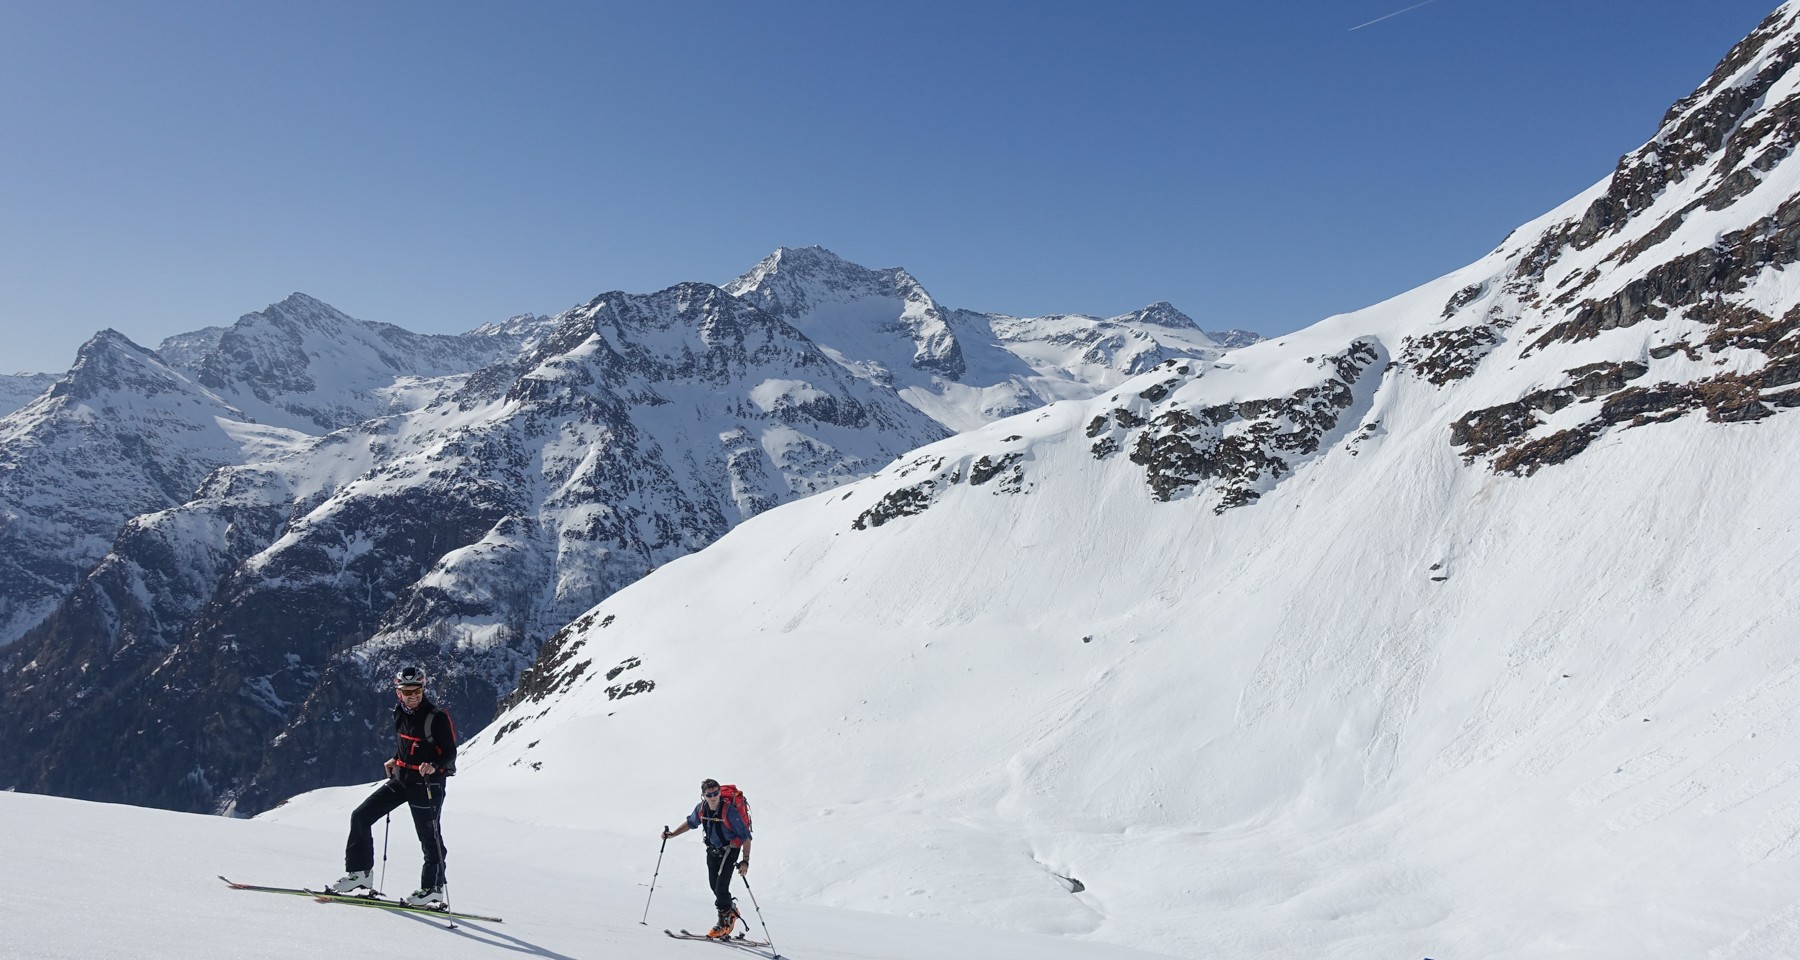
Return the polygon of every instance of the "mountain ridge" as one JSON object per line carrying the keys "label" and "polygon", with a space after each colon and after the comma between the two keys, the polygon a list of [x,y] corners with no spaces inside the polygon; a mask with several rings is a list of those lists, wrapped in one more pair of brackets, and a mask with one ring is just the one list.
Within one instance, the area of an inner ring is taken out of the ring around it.
{"label": "mountain ridge", "polygon": [[[221,414],[262,440],[264,457],[220,465],[185,501],[133,518],[70,596],[21,645],[0,681],[18,710],[0,723],[19,750],[0,780],[31,789],[179,808],[253,812],[300,790],[363,770],[368,717],[362,695],[401,657],[440,662],[446,696],[463,723],[480,727],[548,634],[625,582],[702,545],[749,516],[864,475],[947,430],[854,357],[815,344],[799,327],[713,285],[687,282],[653,294],[606,293],[556,317],[519,316],[476,329],[462,345],[357,320],[301,293],[235,323],[167,341],[196,380],[256,411]],[[138,732],[95,752],[96,730],[123,710]],[[888,277],[927,297],[903,271],[870,271],[818,252],[853,277]],[[442,357],[499,356],[467,373]],[[84,690],[105,690],[107,712],[86,708]],[[868,317],[811,318],[842,327]],[[265,417],[305,429],[247,425]],[[345,416],[354,424],[316,434]]]}

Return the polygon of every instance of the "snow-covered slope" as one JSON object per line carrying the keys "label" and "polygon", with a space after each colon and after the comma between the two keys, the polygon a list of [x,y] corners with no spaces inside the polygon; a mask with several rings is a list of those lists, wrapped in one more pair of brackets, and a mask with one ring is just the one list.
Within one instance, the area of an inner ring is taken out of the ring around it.
{"label": "snow-covered slope", "polygon": [[894,387],[906,400],[954,430],[966,430],[1061,398],[1088,397],[1171,357],[1215,358],[1226,349],[1170,304],[1161,301],[1134,313],[1106,319],[1072,315],[1025,318],[942,308],[915,278],[899,267],[876,271],[848,262],[817,246],[779,249],[724,289],[797,326],[835,359],[863,375]]}
{"label": "snow-covered slope", "polygon": [[[609,598],[549,642],[507,711],[468,747],[457,786],[463,803],[557,826],[666,819],[659,783],[710,776],[744,785],[757,802],[759,893],[783,899],[1082,936],[1196,957],[1740,958],[1800,956],[1800,655],[1800,515],[1788,476],[1800,463],[1800,290],[1792,280],[1800,227],[1800,24],[1784,4],[1604,182],[1515,233],[1481,262],[1383,303],[1211,361],[1171,361],[1091,400],[1062,402],[922,448],[868,480],[771,511]],[[580,813],[535,798],[581,795]]]}
{"label": "snow-covered slope", "polygon": [[[566,960],[597,957],[691,960],[731,948],[670,940],[661,930],[711,922],[710,901],[698,879],[701,854],[691,837],[671,842],[653,897],[645,897],[655,867],[658,824],[630,824],[611,831],[546,829],[492,818],[451,804],[444,815],[445,844],[453,851],[450,890],[455,907],[502,917],[503,923],[467,921],[448,931],[438,918],[313,902],[307,898],[231,890],[214,875],[273,886],[318,886],[340,875],[344,829],[349,811],[367,790],[329,791],[305,816],[286,810],[279,822],[226,819],[0,792],[0,919],[0,957],[21,960],[303,960],[379,952],[458,960],[527,956]],[[1152,960],[1152,955],[1099,944],[785,903],[760,892],[761,921],[784,957],[853,960]],[[387,890],[409,889],[420,857],[409,826],[395,824]],[[745,914],[758,917],[745,897]]]}

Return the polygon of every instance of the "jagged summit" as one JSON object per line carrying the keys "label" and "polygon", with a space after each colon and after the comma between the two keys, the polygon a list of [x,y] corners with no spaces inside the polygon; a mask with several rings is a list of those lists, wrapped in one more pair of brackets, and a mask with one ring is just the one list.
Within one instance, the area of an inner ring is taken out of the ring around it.
{"label": "jagged summit", "polygon": [[722,289],[790,322],[805,320],[833,306],[848,306],[872,299],[891,300],[910,306],[913,314],[923,316],[938,313],[938,306],[920,283],[902,268],[871,269],[849,261],[821,246],[793,248],[780,247],[749,271],[724,285]]}
{"label": "jagged summit", "polygon": [[186,378],[167,366],[155,352],[140,345],[116,330],[108,328],[98,332],[81,346],[69,371],[51,387],[48,397],[76,401],[89,399],[108,391],[136,390],[149,397],[184,387],[193,388]]}
{"label": "jagged summit", "polygon": [[1137,322],[1185,330],[1199,330],[1198,326],[1193,319],[1166,301],[1157,301],[1137,311],[1124,315],[1120,319],[1127,322]]}
{"label": "jagged summit", "polygon": [[774,306],[777,312],[800,314],[808,309],[807,302],[791,302],[782,299],[783,294],[791,294],[796,286],[808,286],[839,291],[876,287],[906,273],[901,268],[871,269],[849,261],[823,246],[814,245],[805,247],[780,247],[742,275],[725,284],[723,288],[732,295],[767,301],[758,305],[767,308]]}
{"label": "jagged summit", "polygon": [[193,368],[198,381],[229,399],[257,421],[311,433],[327,432],[381,415],[407,410],[427,401],[439,391],[418,381],[462,375],[507,357],[518,349],[522,339],[512,336],[419,335],[392,324],[359,320],[307,294],[295,293],[261,311],[245,314],[201,353]]}
{"label": "jagged summit", "polygon": [[849,262],[826,248],[813,247],[779,249],[723,289],[797,326],[836,359],[862,375],[893,385],[908,401],[953,429],[964,430],[1050,401],[1086,396],[1172,357],[1212,358],[1224,349],[1169,303],[1159,302],[1130,314],[1104,319],[1075,314],[1023,317],[946,308],[937,302],[916,278],[900,267],[874,270]]}
{"label": "jagged summit", "polygon": [[305,293],[296,291],[280,301],[271,304],[259,312],[260,316],[273,320],[297,323],[315,323],[329,325],[340,325],[357,322],[334,307]]}

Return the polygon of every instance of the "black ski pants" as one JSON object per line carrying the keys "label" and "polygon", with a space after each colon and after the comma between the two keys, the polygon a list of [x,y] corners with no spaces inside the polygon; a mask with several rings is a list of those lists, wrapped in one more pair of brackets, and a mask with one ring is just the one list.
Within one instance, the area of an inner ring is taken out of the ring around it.
{"label": "black ski pants", "polygon": [[732,897],[730,891],[731,880],[739,856],[740,848],[735,846],[715,847],[708,845],[707,850],[707,863],[709,887],[715,895],[715,907],[722,913],[732,908]]}
{"label": "black ski pants", "polygon": [[424,857],[420,885],[422,889],[441,889],[446,881],[447,848],[443,844],[441,832],[441,813],[444,796],[444,783],[405,782],[391,779],[375,790],[353,813],[346,849],[346,871],[373,870],[374,860],[373,825],[403,804],[408,805]]}

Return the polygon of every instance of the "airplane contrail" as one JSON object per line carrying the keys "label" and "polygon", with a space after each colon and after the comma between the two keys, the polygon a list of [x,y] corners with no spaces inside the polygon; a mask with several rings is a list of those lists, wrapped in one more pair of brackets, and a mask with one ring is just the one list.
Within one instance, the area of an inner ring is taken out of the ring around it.
{"label": "airplane contrail", "polygon": [[1422,0],[1420,2],[1351,28],[1350,31],[1358,30],[1430,4],[1436,0]]}

